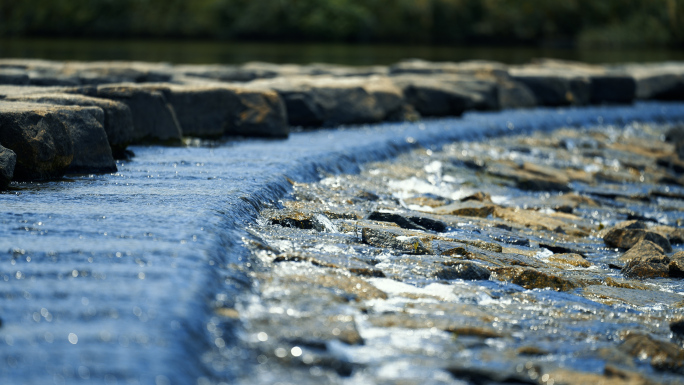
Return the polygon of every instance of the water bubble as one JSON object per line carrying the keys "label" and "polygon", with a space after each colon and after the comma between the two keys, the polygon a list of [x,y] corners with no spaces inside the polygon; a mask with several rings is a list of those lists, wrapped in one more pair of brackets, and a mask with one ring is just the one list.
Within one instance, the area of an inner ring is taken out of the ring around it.
{"label": "water bubble", "polygon": [[267,333],[263,332],[259,332],[261,333],[258,333],[257,338],[259,341],[264,342],[268,340],[268,336]]}
{"label": "water bubble", "polygon": [[291,351],[292,356],[297,357],[301,356],[302,354],[302,350],[300,347],[296,346],[292,348]]}
{"label": "water bubble", "polygon": [[68,341],[72,344],[74,344],[74,345],[78,343],[78,337],[77,335],[73,333],[69,333],[68,337]]}

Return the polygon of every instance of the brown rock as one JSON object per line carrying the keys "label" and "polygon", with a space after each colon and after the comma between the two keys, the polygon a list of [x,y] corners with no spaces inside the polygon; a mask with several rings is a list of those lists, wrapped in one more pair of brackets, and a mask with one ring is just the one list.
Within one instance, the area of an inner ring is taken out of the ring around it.
{"label": "brown rock", "polygon": [[496,206],[476,200],[466,200],[468,201],[455,202],[448,205],[435,208],[433,213],[439,215],[455,215],[459,216],[486,217],[493,213]]}
{"label": "brown rock", "polygon": [[656,244],[662,248],[666,252],[671,252],[672,250],[670,243],[665,237],[658,233],[643,229],[625,228],[612,228],[604,237],[604,241],[607,246],[612,247],[616,247],[625,249],[629,249],[642,240],[647,240]]}
{"label": "brown rock", "polygon": [[658,225],[660,226],[655,226],[650,229],[652,231],[660,234],[667,238],[670,244],[684,244],[684,229],[670,226]]}
{"label": "brown rock", "polygon": [[684,351],[678,346],[673,343],[655,339],[648,335],[636,333],[629,333],[625,338],[623,344],[619,346],[621,350],[640,360],[646,357],[650,359],[650,363],[655,369],[677,373],[684,373]]}
{"label": "brown rock", "polygon": [[622,270],[623,274],[628,277],[635,278],[644,278],[667,277],[669,273],[668,265],[670,262],[669,258],[665,255],[661,247],[647,240],[641,240],[623,255],[621,259],[627,261],[626,265]]}
{"label": "brown rock", "polygon": [[572,253],[566,253],[564,254],[555,254],[549,257],[549,262],[554,262],[558,264],[569,265],[578,267],[589,268],[592,264],[585,259],[585,258],[578,254]]}
{"label": "brown rock", "polygon": [[680,278],[684,278],[684,250],[676,253],[670,257],[670,262],[668,266],[669,272],[669,277]]}
{"label": "brown rock", "polygon": [[13,177],[15,165],[16,165],[16,154],[11,150],[4,147],[0,144],[0,190],[6,189]]}
{"label": "brown rock", "polygon": [[448,261],[441,263],[448,267],[438,269],[434,274],[434,276],[439,279],[450,280],[456,279],[471,280],[488,280],[491,274],[489,270],[476,263],[468,261]]}
{"label": "brown rock", "polygon": [[523,287],[527,289],[533,289],[537,288],[541,289],[550,288],[559,291],[570,291],[582,286],[577,282],[543,272],[533,268],[525,267],[505,267],[493,269],[499,279],[505,280]]}
{"label": "brown rock", "polygon": [[662,247],[648,240],[641,240],[621,256],[620,259],[628,262],[632,260],[641,260],[658,263],[668,263],[663,260],[667,258]]}
{"label": "brown rock", "polygon": [[430,243],[430,238],[422,238],[418,236],[410,235],[404,235],[400,232],[391,231],[378,228],[364,227],[362,230],[362,241],[372,246],[395,249],[408,254],[433,254]]}
{"label": "brown rock", "polygon": [[311,275],[299,275],[285,276],[283,279],[286,284],[310,285],[339,290],[345,293],[350,297],[356,300],[381,299],[387,299],[387,294],[360,278],[352,276],[348,276],[329,274],[313,274]]}

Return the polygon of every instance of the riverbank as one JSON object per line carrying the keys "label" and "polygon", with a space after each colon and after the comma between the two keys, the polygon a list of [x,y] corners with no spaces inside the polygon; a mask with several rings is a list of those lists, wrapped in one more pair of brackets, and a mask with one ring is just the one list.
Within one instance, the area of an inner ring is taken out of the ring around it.
{"label": "riverbank", "polygon": [[469,110],[495,110],[521,108],[615,104],[629,104],[637,100],[684,100],[684,65],[677,63],[632,64],[603,66],[553,60],[541,60],[527,65],[511,66],[495,62],[434,63],[416,60],[400,62],[391,66],[353,67],[321,64],[301,65],[279,65],[264,63],[248,63],[240,66],[220,65],[177,65],[135,62],[58,62],[18,59],[2,59],[0,66],[0,118],[5,128],[0,134],[0,142],[6,149],[2,151],[2,186],[8,186],[10,181],[51,180],[67,174],[112,172],[116,170],[115,159],[127,158],[126,146],[133,144],[183,145],[187,137],[213,139],[230,136],[284,138],[292,127],[312,128],[397,121],[415,121],[423,118],[460,115]]}

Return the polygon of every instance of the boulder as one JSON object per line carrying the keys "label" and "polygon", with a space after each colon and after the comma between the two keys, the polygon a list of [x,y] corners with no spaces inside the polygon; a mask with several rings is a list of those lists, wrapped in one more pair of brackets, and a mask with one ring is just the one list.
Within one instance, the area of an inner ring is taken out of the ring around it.
{"label": "boulder", "polygon": [[658,233],[644,229],[638,228],[613,228],[604,235],[604,241],[607,246],[625,249],[630,249],[642,240],[647,240],[659,246],[666,252],[671,252],[672,250],[670,243],[664,236]]}
{"label": "boulder", "polygon": [[107,99],[86,96],[76,94],[58,93],[42,93],[8,96],[5,100],[11,100],[62,105],[93,106],[101,108],[104,112],[104,128],[112,153],[115,158],[121,158],[125,157],[125,147],[133,141],[134,133],[133,122],[131,112],[126,104]]}
{"label": "boulder", "polygon": [[503,267],[494,269],[498,278],[521,286],[527,289],[542,289],[549,288],[558,291],[571,291],[582,286],[579,282],[554,275],[529,267]]}
{"label": "boulder", "polygon": [[180,144],[182,133],[173,108],[168,102],[160,87],[151,87],[144,85],[127,83],[119,84],[71,88],[66,92],[81,94],[94,97],[109,99],[125,104],[130,109],[134,128],[133,137],[133,143],[140,143]]}
{"label": "boulder", "polygon": [[643,239],[637,243],[625,253],[620,259],[627,262],[621,272],[626,276],[632,278],[644,278],[665,277],[669,277],[669,270],[668,265],[671,261],[665,254],[660,246],[648,240]]}
{"label": "boulder", "polygon": [[61,177],[73,160],[74,154],[72,140],[63,118],[70,115],[89,116],[91,112],[81,107],[72,107],[12,102],[0,102],[0,142],[16,154],[16,165],[14,171],[13,179],[18,181],[48,179],[52,179]]}
{"label": "boulder", "polygon": [[13,177],[15,165],[16,165],[16,154],[11,150],[4,147],[0,144],[0,190],[3,190],[7,188]]}
{"label": "boulder", "polygon": [[681,251],[674,254],[670,257],[670,262],[668,266],[669,272],[669,276],[675,278],[684,278],[684,251]]}
{"label": "boulder", "polygon": [[108,173],[117,171],[116,163],[113,158],[111,149],[108,142],[106,133],[104,129],[104,111],[98,107],[83,107],[82,111],[87,113],[81,114],[75,114],[59,111],[58,113],[67,129],[72,140],[74,153],[73,160],[65,172],[73,174],[94,173]]}
{"label": "boulder", "polygon": [[476,109],[483,109],[490,110],[499,108],[498,95],[498,89],[496,83],[490,80],[481,80],[470,77],[450,74],[443,74],[439,75],[399,75],[391,77],[392,81],[402,90],[407,103],[413,106],[423,116],[458,116],[467,110]]}
{"label": "boulder", "polygon": [[25,85],[29,84],[29,76],[25,71],[17,69],[10,69],[6,68],[4,69],[0,69],[0,84],[9,85]]}
{"label": "boulder", "polygon": [[585,105],[591,101],[591,82],[588,76],[584,75],[569,73],[565,71],[535,66],[524,66],[510,68],[510,74],[512,79],[523,84],[531,90],[539,105],[548,106]]}
{"label": "boulder", "polygon": [[636,98],[641,99],[676,100],[684,100],[684,64],[671,62],[669,63],[639,64],[632,64],[614,67],[617,71],[621,71],[633,77],[636,83]]}
{"label": "boulder", "polygon": [[350,77],[338,78],[327,76],[296,76],[294,77],[284,77],[268,80],[258,80],[244,85],[251,90],[275,90],[283,100],[285,104],[289,124],[293,126],[333,126],[343,124],[353,124],[376,123],[401,114],[404,104],[402,91],[386,78],[377,76],[367,77]]}
{"label": "boulder", "polygon": [[164,93],[167,99],[173,107],[184,135],[208,138],[217,138],[226,135],[235,135],[269,137],[286,137],[289,132],[284,104],[275,91],[250,90],[237,86],[231,86],[196,84],[174,85],[168,84],[148,85],[148,89],[155,89]]}

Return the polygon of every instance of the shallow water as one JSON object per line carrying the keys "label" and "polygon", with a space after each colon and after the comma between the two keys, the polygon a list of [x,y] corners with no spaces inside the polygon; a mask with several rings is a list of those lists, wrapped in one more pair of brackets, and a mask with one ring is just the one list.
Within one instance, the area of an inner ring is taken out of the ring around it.
{"label": "shallow water", "polygon": [[507,133],[549,130],[560,126],[627,122],[635,119],[647,121],[684,121],[684,103],[644,103],[629,107],[597,107],[577,109],[543,109],[489,113],[469,113],[462,118],[295,133],[287,141],[246,140],[207,144],[197,147],[132,147],[136,155],[131,161],[119,162],[117,174],[71,177],[55,182],[18,184],[15,190],[0,195],[0,277],[4,282],[0,287],[0,378],[2,383],[171,383],[208,383],[231,379],[243,372],[243,360],[251,354],[240,346],[231,325],[221,325],[223,335],[216,337],[217,324],[213,311],[214,306],[232,306],[237,294],[250,291],[250,268],[242,260],[248,255],[241,242],[245,226],[256,218],[258,210],[277,203],[291,189],[286,177],[300,182],[313,181],[328,173],[357,172],[361,163],[384,159],[420,145],[427,147],[461,139],[470,140]]}

